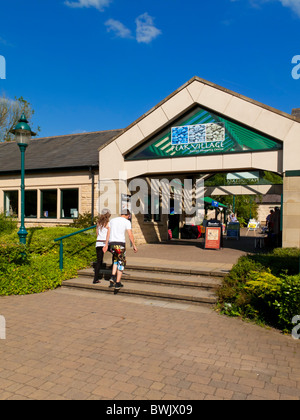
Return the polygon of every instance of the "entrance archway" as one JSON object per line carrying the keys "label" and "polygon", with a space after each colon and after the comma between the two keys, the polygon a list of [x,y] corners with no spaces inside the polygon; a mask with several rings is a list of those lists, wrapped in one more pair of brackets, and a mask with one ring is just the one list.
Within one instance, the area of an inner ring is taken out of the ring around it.
{"label": "entrance archway", "polygon": [[[127,189],[128,180],[140,178],[149,179],[153,177],[163,177],[174,178],[180,174],[195,177],[200,173],[257,171],[261,170],[281,174],[283,178],[283,246],[300,246],[300,169],[298,157],[300,153],[300,122],[295,117],[271,108],[245,97],[195,77],[128,127],[99,151],[100,192],[99,210],[103,205],[102,197],[105,185],[114,182],[115,186],[107,196],[116,204],[116,214],[120,209],[121,193],[130,193]],[[164,221],[157,222],[153,221],[149,229],[156,233],[158,241],[163,230]],[[148,235],[142,235],[146,227],[137,217],[137,225],[140,235],[139,240],[147,242]]]}

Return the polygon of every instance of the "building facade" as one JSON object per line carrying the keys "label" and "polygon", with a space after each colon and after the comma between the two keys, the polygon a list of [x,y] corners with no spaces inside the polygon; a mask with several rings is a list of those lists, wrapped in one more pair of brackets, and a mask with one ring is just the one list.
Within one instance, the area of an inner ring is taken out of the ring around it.
{"label": "building facade", "polygon": [[[121,131],[119,130],[106,131],[35,139],[30,141],[25,154],[25,222],[27,227],[67,225],[80,214],[89,213],[97,215],[97,204],[99,173],[98,148]],[[20,152],[15,141],[14,142],[0,143],[0,210],[7,215],[14,215],[20,218],[21,206],[20,171]]]}
{"label": "building facade", "polygon": [[[99,160],[100,198],[100,207],[109,202],[119,212],[122,206],[123,196],[136,197],[128,186],[132,180],[144,179],[149,185],[149,179],[160,178],[174,179],[178,182],[190,179],[194,186],[197,180],[218,172],[236,172],[260,170],[270,171],[283,176],[282,195],[282,242],[284,247],[300,247],[300,163],[298,158],[300,151],[300,122],[296,117],[267,106],[258,102],[199,78],[195,77],[189,81],[129,126],[110,142],[99,149]],[[133,229],[141,242],[153,241],[167,238],[168,226],[165,216],[156,221],[154,215],[147,219],[144,213],[133,216]],[[185,208],[182,213],[176,216],[182,225],[186,220]],[[191,194],[197,195],[196,186]],[[252,195],[256,189],[252,186]],[[104,198],[101,202],[101,193]]]}
{"label": "building facade", "polygon": [[[132,224],[137,243],[165,241],[169,236],[170,228],[175,232],[186,224],[200,225],[203,219],[203,200],[206,195],[275,194],[281,197],[282,231],[282,243],[284,247],[300,247],[300,121],[295,111],[295,116],[282,112],[202,79],[194,77],[138,119],[123,130],[113,130],[36,139],[30,141],[25,156],[25,226],[46,226],[67,225],[81,213],[99,214],[103,208],[109,208],[113,216],[121,213],[124,208],[133,207]],[[20,154],[16,142],[0,143],[0,211],[20,217]],[[204,188],[204,180],[217,173],[242,173],[254,171],[270,171],[283,177],[282,185],[233,185],[229,187]]]}

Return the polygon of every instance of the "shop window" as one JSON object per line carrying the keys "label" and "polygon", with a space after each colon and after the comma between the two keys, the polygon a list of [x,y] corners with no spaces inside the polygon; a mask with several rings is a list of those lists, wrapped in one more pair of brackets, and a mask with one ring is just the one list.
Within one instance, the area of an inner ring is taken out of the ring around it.
{"label": "shop window", "polygon": [[153,220],[156,222],[160,222],[161,220],[161,196],[155,196],[153,200],[154,212],[153,216]]}
{"label": "shop window", "polygon": [[4,192],[4,211],[6,216],[18,216],[18,191],[8,191]]}
{"label": "shop window", "polygon": [[152,218],[151,211],[151,196],[149,195],[144,197],[144,222],[151,222]]}
{"label": "shop window", "polygon": [[[153,200],[153,205],[152,203],[153,208],[151,209],[151,195],[147,195],[149,196],[145,196],[145,202],[144,200],[145,209],[144,218],[144,222],[149,222],[153,221],[156,222],[160,222],[161,220],[161,196],[154,196],[152,200]],[[152,210],[153,210],[154,215],[153,213],[152,215]]]}
{"label": "shop window", "polygon": [[79,203],[78,194],[78,189],[64,189],[62,190],[61,191],[61,218],[77,218],[78,216],[78,201]]}
{"label": "shop window", "polygon": [[44,218],[57,218],[57,191],[58,190],[55,189],[51,190],[42,190],[41,193],[41,217]]}
{"label": "shop window", "polygon": [[37,216],[37,190],[25,190],[25,217],[28,218],[36,218]]}

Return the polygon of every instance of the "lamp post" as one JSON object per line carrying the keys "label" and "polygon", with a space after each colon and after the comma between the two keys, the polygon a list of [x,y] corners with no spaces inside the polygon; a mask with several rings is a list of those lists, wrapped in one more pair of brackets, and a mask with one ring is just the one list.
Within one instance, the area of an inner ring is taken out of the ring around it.
{"label": "lamp post", "polygon": [[30,140],[31,136],[35,136],[37,133],[32,132],[29,125],[24,113],[22,113],[21,117],[18,122],[14,129],[10,130],[11,133],[15,135],[17,143],[20,149],[21,155],[21,223],[20,228],[18,232],[19,238],[21,244],[26,244],[26,240],[27,232],[25,228],[24,219],[25,205],[24,207],[25,201],[25,186],[24,182],[25,174],[25,152],[28,145],[28,141]]}

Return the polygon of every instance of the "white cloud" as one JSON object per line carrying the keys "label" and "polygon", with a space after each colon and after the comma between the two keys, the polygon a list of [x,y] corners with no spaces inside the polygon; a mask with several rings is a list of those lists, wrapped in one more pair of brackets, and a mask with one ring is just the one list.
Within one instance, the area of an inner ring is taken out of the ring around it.
{"label": "white cloud", "polygon": [[108,32],[114,32],[117,37],[124,38],[133,38],[133,37],[130,30],[124,24],[117,20],[113,19],[110,19],[105,22],[105,24]]}
{"label": "white cloud", "polygon": [[[146,12],[142,14],[135,19],[136,25],[136,36],[135,38],[138,43],[149,43],[159,35],[161,34],[161,30],[155,27],[152,17]],[[93,7],[101,11],[110,4],[113,0],[79,0],[75,1],[65,0],[64,4],[72,8],[76,8]],[[126,27],[123,23],[117,20],[113,19],[108,19],[105,23],[108,32],[114,32],[117,37],[124,38],[134,38],[130,29]],[[1,37],[0,40],[1,43]]]}
{"label": "white cloud", "polygon": [[[153,25],[153,19],[148,13],[144,13],[136,18],[135,23],[136,21],[136,34],[135,38],[138,43],[149,43],[159,35],[162,32]],[[117,37],[130,39],[134,38],[130,29],[126,27],[123,23],[117,20],[113,19],[108,19],[105,23],[108,32],[114,32]]]}
{"label": "white cloud", "polygon": [[160,30],[154,26],[153,21],[153,19],[147,12],[137,17],[135,21],[136,23],[136,39],[138,43],[149,43],[159,35],[162,34]]}
{"label": "white cloud", "polygon": [[[276,1],[281,3],[284,7],[288,7],[300,17],[300,0],[249,0],[250,4],[254,7],[259,7],[264,4],[267,3],[274,2]],[[240,0],[229,0],[232,2],[238,1]]]}
{"label": "white cloud", "polygon": [[300,18],[300,0],[279,0],[282,4],[283,6],[288,7],[290,7]]}
{"label": "white cloud", "polygon": [[99,10],[99,11],[103,11],[105,7],[106,7],[110,4],[112,0],[78,0],[77,2],[73,2],[68,0],[66,0],[65,3],[68,7],[76,8],[93,7]]}

